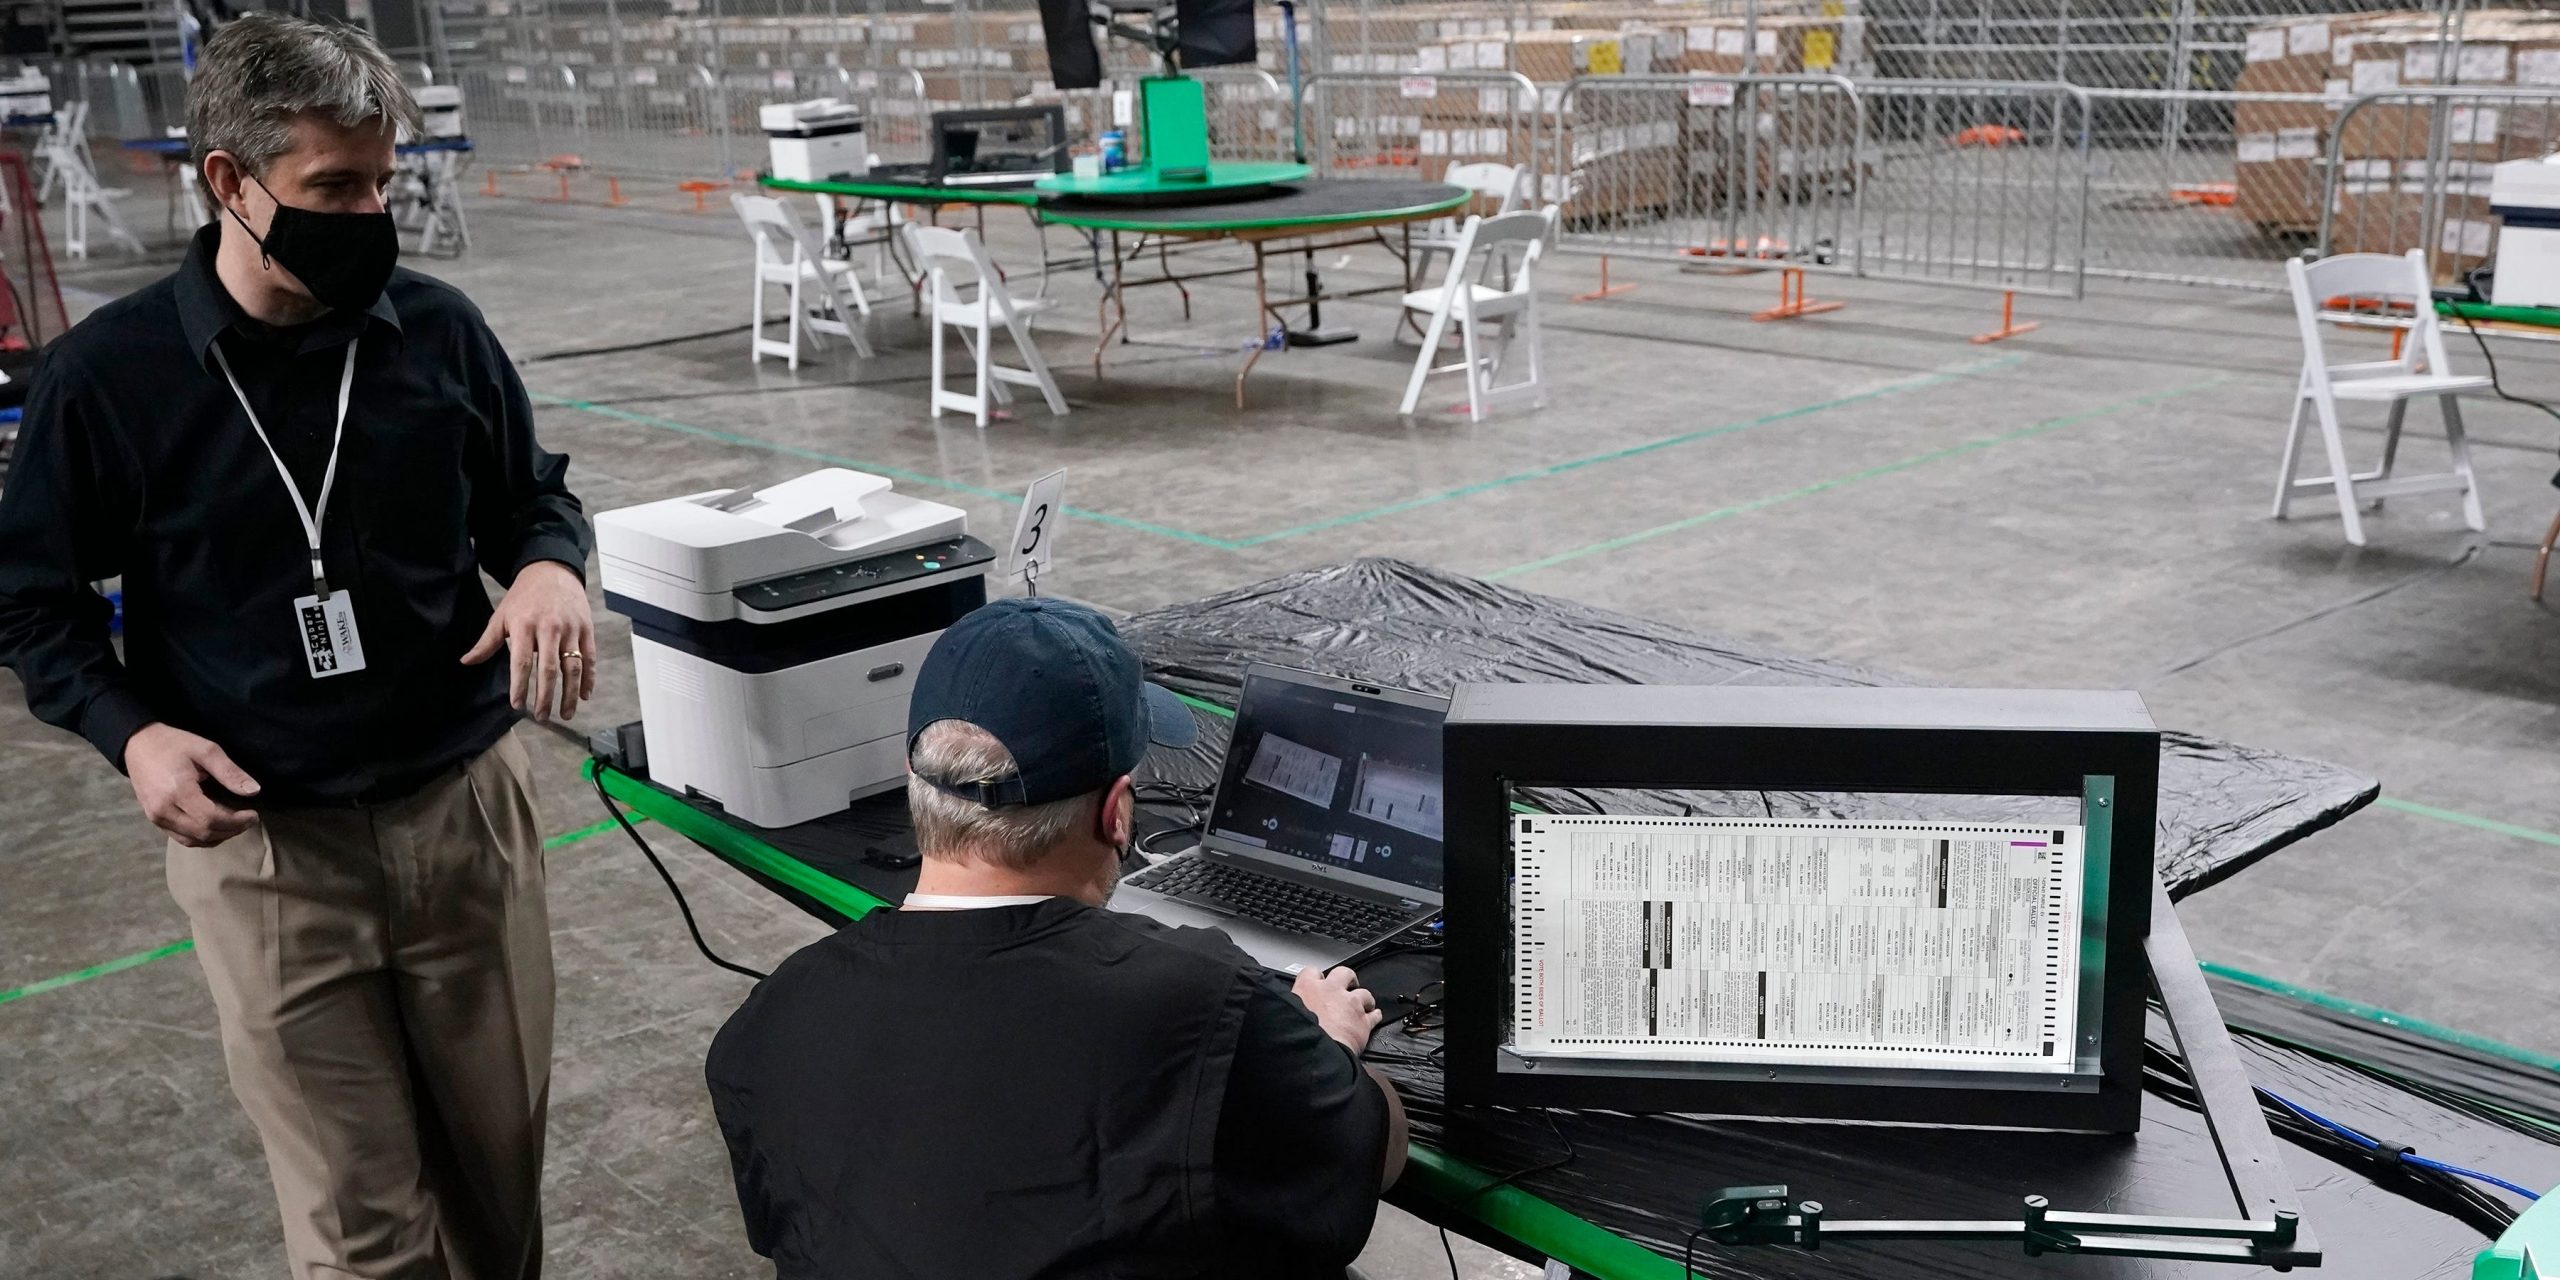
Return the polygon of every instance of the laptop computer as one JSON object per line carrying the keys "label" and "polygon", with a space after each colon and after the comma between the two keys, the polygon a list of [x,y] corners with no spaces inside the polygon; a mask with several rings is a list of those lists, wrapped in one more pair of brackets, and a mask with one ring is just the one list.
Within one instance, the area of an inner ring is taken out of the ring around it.
{"label": "laptop computer", "polygon": [[1258,962],[1281,973],[1332,966],[1439,914],[1443,882],[1441,735],[1447,698],[1257,663],[1245,675],[1230,742],[1200,844],[1123,880],[1110,906],[1176,925],[1220,928]]}

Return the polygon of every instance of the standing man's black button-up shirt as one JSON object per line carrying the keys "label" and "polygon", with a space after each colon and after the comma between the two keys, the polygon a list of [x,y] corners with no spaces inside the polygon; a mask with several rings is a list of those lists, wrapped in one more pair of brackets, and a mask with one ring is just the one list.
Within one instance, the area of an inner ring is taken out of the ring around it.
{"label": "standing man's black button-up shirt", "polygon": [[[211,738],[262,785],[260,805],[383,799],[487,748],[511,726],[506,659],[460,665],[492,614],[480,570],[507,584],[526,563],[551,559],[583,572],[592,532],[564,481],[567,460],[535,442],[530,404],[509,360],[476,308],[450,285],[401,269],[370,310],[277,329],[248,318],[215,275],[218,227],[204,228],[176,274],[103,308],[49,347],[36,371],[0,505],[0,664],[16,670],[38,717],[83,735],[120,768],[127,738],[156,720]],[[313,591],[304,531],[277,472],[211,352],[217,341],[308,502],[317,498],[335,423],[338,386],[349,339],[360,343],[337,474],[321,530],[329,586],[351,591],[366,669],[320,679],[308,675],[292,601]],[[126,648],[121,661],[109,641],[110,607],[87,584],[122,575]]]}

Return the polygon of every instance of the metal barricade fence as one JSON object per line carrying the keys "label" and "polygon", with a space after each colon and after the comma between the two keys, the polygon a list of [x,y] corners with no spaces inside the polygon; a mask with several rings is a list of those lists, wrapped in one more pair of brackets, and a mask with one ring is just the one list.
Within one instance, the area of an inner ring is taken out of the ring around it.
{"label": "metal barricade fence", "polygon": [[2433,278],[2440,284],[2456,283],[2494,258],[2499,222],[2489,207],[2491,172],[2501,160],[2537,158],[2560,150],[2560,88],[2408,87],[2357,96],[2341,110],[2328,136],[2317,251],[2323,255],[2354,252],[2403,253],[2412,248],[2424,249]]}
{"label": "metal barricade fence", "polygon": [[1319,175],[1331,177],[1440,179],[1454,163],[1485,162],[1512,164],[1539,172],[1541,116],[1539,87],[1518,72],[1479,70],[1402,75],[1373,72],[1324,72],[1304,80],[1302,106],[1309,160]]}
{"label": "metal barricade fence", "polygon": [[1272,74],[1256,67],[1237,66],[1200,69],[1186,73],[1204,85],[1211,154],[1225,160],[1287,161],[1293,156],[1292,107],[1286,87]]}
{"label": "metal barricade fence", "polygon": [[2321,93],[2091,89],[2091,194],[2086,273],[2107,278],[2260,290],[2282,288],[2281,261],[2317,231],[2319,193],[2317,126],[2336,106]]}
{"label": "metal barricade fence", "polygon": [[1605,75],[1580,77],[1547,91],[1538,116],[1549,143],[1541,166],[1540,199],[1561,205],[1559,248],[1569,251],[1695,263],[1730,261],[1853,272],[1861,178],[1859,93],[1851,81],[1835,76]]}
{"label": "metal barricade fence", "polygon": [[1863,178],[1856,269],[1863,276],[2075,298],[2083,293],[2090,186],[2090,96],[2072,85],[1950,80],[1873,80],[1856,86],[1865,105],[1859,163]]}

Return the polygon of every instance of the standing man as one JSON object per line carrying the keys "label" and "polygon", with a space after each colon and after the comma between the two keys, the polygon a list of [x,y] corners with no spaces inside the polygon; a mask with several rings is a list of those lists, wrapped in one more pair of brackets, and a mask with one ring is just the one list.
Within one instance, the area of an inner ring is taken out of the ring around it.
{"label": "standing man", "polygon": [[[527,754],[507,733],[521,711],[566,718],[592,689],[592,624],[582,576],[592,537],[559,456],[537,445],[528,398],[482,316],[452,287],[395,267],[397,233],[383,202],[398,133],[418,116],[392,61],[361,31],[253,12],[208,42],[189,96],[191,156],[219,209],[174,275],[103,308],[52,346],[33,380],[15,465],[0,499],[0,662],[18,672],[36,716],[82,735],[129,776],[143,814],[168,834],[167,883],[188,916],[218,1011],[231,1082],[263,1141],[295,1278],[532,1278],[541,1262],[538,1189],[554,1010],[543,874]],[[88,584],[120,574],[126,609],[122,658],[110,641],[110,607]],[[506,588],[494,610],[478,577],[484,570]]]}

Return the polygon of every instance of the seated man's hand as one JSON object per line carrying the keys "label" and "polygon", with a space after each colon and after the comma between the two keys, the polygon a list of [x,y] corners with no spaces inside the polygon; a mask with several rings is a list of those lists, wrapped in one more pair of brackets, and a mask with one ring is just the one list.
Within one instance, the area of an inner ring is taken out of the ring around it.
{"label": "seated man's hand", "polygon": [[1296,977],[1292,988],[1326,1033],[1356,1054],[1362,1052],[1382,1017],[1373,994],[1356,986],[1356,974],[1346,967],[1336,967],[1326,971],[1302,970]]}

